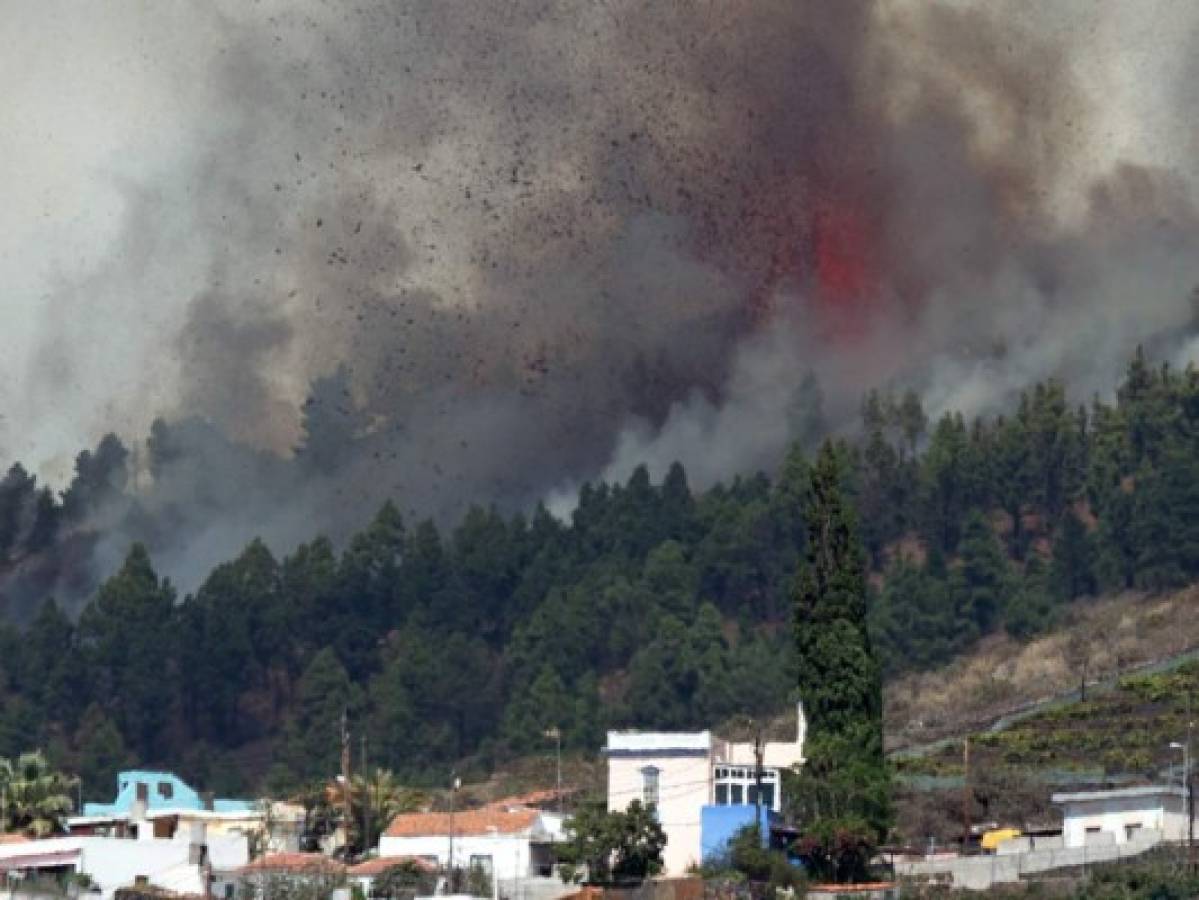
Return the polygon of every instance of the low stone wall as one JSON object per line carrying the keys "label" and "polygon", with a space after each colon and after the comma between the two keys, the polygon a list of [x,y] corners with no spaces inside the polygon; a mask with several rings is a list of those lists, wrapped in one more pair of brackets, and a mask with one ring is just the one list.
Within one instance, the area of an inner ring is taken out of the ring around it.
{"label": "low stone wall", "polygon": [[880,882],[861,884],[816,884],[808,888],[806,895],[809,900],[898,900],[900,893],[898,885],[892,882]]}
{"label": "low stone wall", "polygon": [[581,893],[578,885],[564,883],[561,878],[555,877],[550,878],[530,877],[519,879],[498,879],[496,884],[497,892],[501,900],[552,900]]}
{"label": "low stone wall", "polygon": [[1148,831],[1126,844],[1104,843],[1072,848],[1050,846],[1022,853],[1006,853],[984,856],[962,857],[922,862],[896,863],[896,876],[950,884],[954,887],[976,890],[986,890],[996,884],[1018,882],[1024,876],[1062,869],[1083,867],[1094,864],[1112,862],[1141,855],[1161,843],[1161,834],[1155,831]]}

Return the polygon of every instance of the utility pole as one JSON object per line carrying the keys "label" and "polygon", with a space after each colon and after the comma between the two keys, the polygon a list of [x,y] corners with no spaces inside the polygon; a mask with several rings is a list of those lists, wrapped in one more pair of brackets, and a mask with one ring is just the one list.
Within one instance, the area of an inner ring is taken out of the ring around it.
{"label": "utility pole", "polygon": [[454,821],[456,792],[461,783],[459,779],[452,771],[449,817],[449,842],[446,889],[448,895],[456,892],[454,885]]}
{"label": "utility pole", "polygon": [[764,745],[762,731],[759,726],[755,734],[754,746],[755,764],[755,821],[754,828],[758,835],[759,847],[763,842],[763,838],[761,826],[761,820],[763,769]]}
{"label": "utility pole", "polygon": [[962,853],[965,854],[968,848],[970,835],[971,803],[969,768],[969,739],[967,735],[963,743],[963,758],[964,776],[963,795],[962,799],[963,805],[963,834]]}
{"label": "utility pole", "polygon": [[[1194,788],[1191,770],[1191,755],[1193,728],[1194,723],[1190,719],[1188,715],[1187,732],[1184,759],[1184,772],[1186,792],[1187,816],[1187,831],[1188,861],[1190,868],[1194,870]],[[1190,703],[1188,694],[1188,714]]]}
{"label": "utility pole", "polygon": [[365,730],[360,737],[361,751],[360,760],[364,789],[364,795],[362,799],[363,807],[363,855],[369,851],[371,843],[370,827],[371,811],[370,781],[368,777],[367,752],[367,737]]}
{"label": "utility pole", "polygon": [[562,781],[561,744],[561,732],[560,727],[555,726],[554,730],[556,742],[556,796],[558,811],[560,815],[563,810]]}
{"label": "utility pole", "polygon": [[343,783],[343,819],[345,831],[345,842],[347,853],[350,845],[350,833],[353,822],[351,792],[351,750],[350,733],[348,725],[348,711],[343,707],[341,722],[341,772]]}

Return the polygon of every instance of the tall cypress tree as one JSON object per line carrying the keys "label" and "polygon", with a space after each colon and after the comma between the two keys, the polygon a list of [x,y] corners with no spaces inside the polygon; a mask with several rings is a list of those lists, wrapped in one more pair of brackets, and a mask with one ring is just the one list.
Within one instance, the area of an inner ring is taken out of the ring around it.
{"label": "tall cypress tree", "polygon": [[842,494],[843,467],[836,449],[826,442],[812,469],[806,509],[808,533],[807,558],[800,575],[796,608],[795,633],[798,658],[798,685],[809,723],[809,735],[853,736],[864,749],[882,759],[882,706],[881,671],[867,628],[867,586],[864,555],[854,516]]}
{"label": "tall cypress tree", "polygon": [[868,601],[864,554],[854,516],[843,495],[844,453],[826,442],[812,468],[806,511],[808,534],[806,561],[797,584],[795,631],[799,692],[808,718],[807,763],[788,789],[790,810],[804,835],[796,847],[813,871],[838,880],[863,878],[873,846],[883,839],[891,823],[889,782],[883,756],[881,669],[867,629]]}

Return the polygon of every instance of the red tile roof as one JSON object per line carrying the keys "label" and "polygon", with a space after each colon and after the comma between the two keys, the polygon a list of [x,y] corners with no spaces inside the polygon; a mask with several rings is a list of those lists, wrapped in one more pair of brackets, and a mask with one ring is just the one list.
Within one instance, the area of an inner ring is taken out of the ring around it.
{"label": "red tile roof", "polygon": [[[493,804],[482,808],[457,812],[453,818],[453,834],[458,835],[484,835],[493,830],[502,834],[517,834],[530,828],[541,814],[535,809],[505,809]],[[396,816],[385,833],[388,837],[431,836],[450,835],[450,815],[446,813],[411,813]]]}
{"label": "red tile roof", "polygon": [[345,872],[345,864],[318,853],[277,853],[262,856],[243,867],[240,871],[244,873],[259,872],[306,872],[339,874]]}
{"label": "red tile roof", "polygon": [[349,868],[347,874],[353,877],[372,877],[380,874],[395,866],[406,863],[410,863],[427,872],[435,872],[437,867],[429,861],[416,856],[390,856],[372,859],[359,863]]}
{"label": "red tile roof", "polygon": [[577,788],[569,787],[564,787],[559,795],[558,791],[551,789],[534,790],[525,794],[500,799],[489,805],[496,806],[538,806],[555,802],[560,796],[566,798],[572,796],[578,792]]}

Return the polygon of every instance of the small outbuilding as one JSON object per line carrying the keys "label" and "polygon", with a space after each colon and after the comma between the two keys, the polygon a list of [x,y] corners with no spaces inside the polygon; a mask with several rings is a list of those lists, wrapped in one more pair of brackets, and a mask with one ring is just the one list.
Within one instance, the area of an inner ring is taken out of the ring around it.
{"label": "small outbuilding", "polygon": [[1155,785],[1070,793],[1054,793],[1050,800],[1063,811],[1063,843],[1067,848],[1113,844],[1135,843],[1155,832],[1168,841],[1185,840],[1188,834],[1186,791],[1180,785]]}

